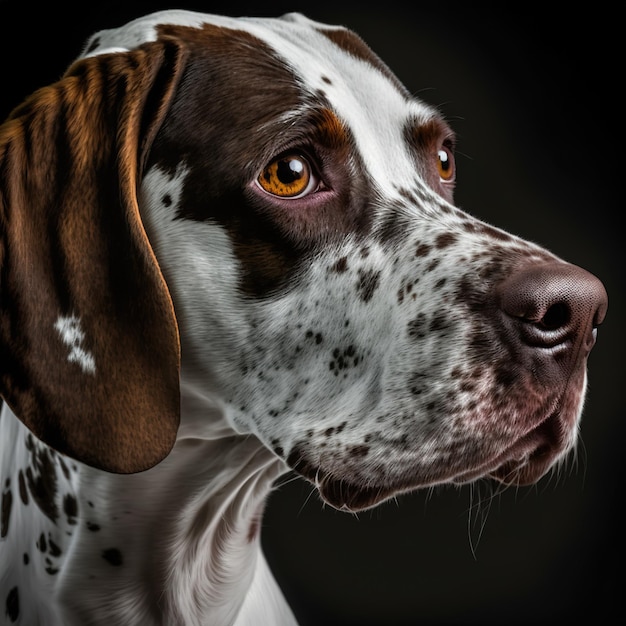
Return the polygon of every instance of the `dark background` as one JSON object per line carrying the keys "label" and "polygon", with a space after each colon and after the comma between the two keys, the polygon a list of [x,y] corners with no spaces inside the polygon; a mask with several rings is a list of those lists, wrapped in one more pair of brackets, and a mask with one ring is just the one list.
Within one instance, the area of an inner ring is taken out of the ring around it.
{"label": "dark background", "polygon": [[[616,89],[623,79],[623,55],[617,52],[617,16],[601,12],[602,2],[576,10],[505,3],[477,10],[470,2],[341,4],[320,0],[308,3],[266,2],[180,2],[169,6],[236,15],[277,15],[296,9],[318,20],[348,25],[362,36],[415,94],[440,107],[459,135],[457,203],[472,214],[538,243],[570,261],[589,269],[604,281],[610,297],[609,314],[590,359],[590,385],[576,461],[532,489],[510,489],[490,499],[488,487],[444,488],[405,497],[354,517],[323,506],[307,484],[296,479],[273,493],[264,521],[264,546],[272,567],[303,626],[481,625],[607,622],[623,606],[624,570],[623,515],[620,510],[626,417],[621,356],[626,356],[624,320],[624,267],[622,218],[623,95]],[[169,7],[164,2],[38,3],[0,0],[0,119],[33,89],[55,80],[79,52],[86,37],[95,30],[116,26],[145,12]]]}

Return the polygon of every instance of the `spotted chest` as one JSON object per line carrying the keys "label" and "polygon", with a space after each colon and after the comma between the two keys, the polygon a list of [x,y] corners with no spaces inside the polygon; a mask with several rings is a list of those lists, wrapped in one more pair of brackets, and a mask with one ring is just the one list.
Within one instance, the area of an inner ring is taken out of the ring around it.
{"label": "spotted chest", "polygon": [[[3,436],[12,438],[15,443],[11,454],[3,451],[2,460],[3,485],[0,494],[0,537],[3,559],[15,563],[15,570],[8,580],[3,579],[1,599],[5,617],[12,623],[22,620],[37,620],[38,611],[45,608],[45,590],[53,590],[63,569],[67,554],[77,537],[93,535],[93,560],[101,569],[118,567],[123,561],[122,552],[113,544],[102,543],[97,539],[105,511],[98,507],[97,494],[85,495],[85,501],[78,497],[76,488],[80,481],[80,467],[72,460],[64,457],[38,441],[27,431],[17,424],[10,424],[8,413],[0,419]],[[45,611],[55,614],[55,607],[47,607]]]}

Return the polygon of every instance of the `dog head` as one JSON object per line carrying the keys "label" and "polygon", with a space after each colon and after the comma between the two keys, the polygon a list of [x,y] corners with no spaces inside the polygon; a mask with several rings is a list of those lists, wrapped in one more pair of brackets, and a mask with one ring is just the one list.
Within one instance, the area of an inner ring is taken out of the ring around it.
{"label": "dog head", "polygon": [[292,14],[279,19],[225,18],[177,11],[154,14],[116,30],[99,32],[60,82],[39,92],[14,112],[1,131],[2,263],[1,391],[18,416],[45,442],[79,460],[110,471],[131,472],[146,469],[163,458],[174,443],[178,424],[180,335],[183,383],[210,397],[233,432],[254,435],[318,488],[325,499],[338,508],[361,509],[407,489],[488,475],[510,483],[534,482],[574,445],[586,384],[586,358],[606,308],[606,293],[597,279],[531,244],[474,219],[454,206],[454,134],[437,110],[411,96],[379,58],[352,32]]}

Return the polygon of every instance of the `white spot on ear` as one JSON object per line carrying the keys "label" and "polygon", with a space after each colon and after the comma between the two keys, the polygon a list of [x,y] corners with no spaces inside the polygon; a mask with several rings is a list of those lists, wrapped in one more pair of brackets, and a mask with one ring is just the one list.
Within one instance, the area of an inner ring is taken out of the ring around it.
{"label": "white spot on ear", "polygon": [[68,357],[68,362],[77,363],[81,368],[84,373],[95,374],[96,370],[94,357],[86,350],[81,345],[85,337],[85,335],[80,326],[80,319],[73,315],[69,316],[60,316],[54,325],[62,340],[70,349]]}

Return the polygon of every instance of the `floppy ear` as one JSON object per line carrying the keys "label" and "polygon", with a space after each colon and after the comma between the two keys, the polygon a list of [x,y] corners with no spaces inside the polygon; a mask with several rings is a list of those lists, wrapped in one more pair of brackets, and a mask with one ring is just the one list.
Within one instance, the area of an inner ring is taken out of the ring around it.
{"label": "floppy ear", "polygon": [[0,128],[0,393],[15,413],[36,436],[60,452],[92,466],[112,472],[127,473],[145,470],[165,458],[174,443],[179,421],[179,337],[172,301],[140,219],[136,194],[143,159],[162,120],[184,64],[184,51],[173,42],[148,44],[131,52],[97,56],[76,62],[60,81],[35,93]]}

